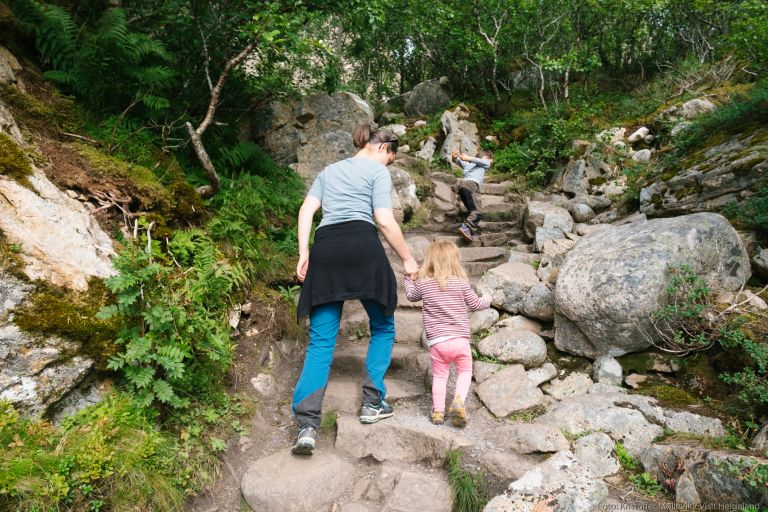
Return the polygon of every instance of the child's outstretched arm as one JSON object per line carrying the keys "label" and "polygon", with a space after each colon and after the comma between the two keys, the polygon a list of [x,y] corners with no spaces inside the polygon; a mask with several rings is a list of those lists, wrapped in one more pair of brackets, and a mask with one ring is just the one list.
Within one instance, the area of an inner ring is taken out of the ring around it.
{"label": "child's outstretched arm", "polygon": [[417,282],[415,282],[407,273],[404,277],[404,286],[408,300],[415,302],[422,300],[422,294]]}
{"label": "child's outstretched arm", "polygon": [[491,298],[484,295],[481,299],[472,288],[468,282],[464,282],[462,289],[464,299],[467,306],[473,311],[477,311],[490,308]]}
{"label": "child's outstretched arm", "polygon": [[485,159],[476,157],[470,157],[469,160],[470,163],[473,163],[478,166],[487,169],[491,167],[493,161],[489,159]]}

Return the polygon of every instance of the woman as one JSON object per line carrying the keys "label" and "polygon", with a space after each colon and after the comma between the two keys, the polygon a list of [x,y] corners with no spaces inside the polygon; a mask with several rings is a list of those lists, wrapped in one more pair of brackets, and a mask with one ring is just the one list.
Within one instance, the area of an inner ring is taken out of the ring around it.
{"label": "woman", "polygon": [[[314,181],[299,212],[298,225],[299,260],[296,274],[303,284],[298,307],[298,317],[310,316],[310,339],[302,372],[294,392],[292,408],[299,424],[299,435],[292,452],[310,455],[314,448],[321,415],[321,409],[337,337],[344,300],[360,299],[369,317],[371,336],[366,358],[366,365],[360,421],[370,424],[393,415],[393,409],[387,404],[384,377],[389,365],[394,338],[394,311],[397,303],[396,280],[376,231],[377,224],[386,240],[403,262],[404,273],[414,275],[418,272],[418,265],[411,254],[393,214],[391,199],[391,178],[386,166],[394,161],[398,140],[386,131],[373,131],[368,124],[357,127],[353,136],[355,146],[360,148],[355,156],[327,166]],[[313,215],[322,206],[323,218],[315,233],[314,245],[310,253],[308,245]]]}

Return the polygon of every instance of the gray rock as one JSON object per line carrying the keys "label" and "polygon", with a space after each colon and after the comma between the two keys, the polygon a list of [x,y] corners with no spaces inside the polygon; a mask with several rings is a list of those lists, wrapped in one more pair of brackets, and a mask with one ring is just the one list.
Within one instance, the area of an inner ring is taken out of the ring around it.
{"label": "gray rock", "polygon": [[492,305],[513,314],[517,314],[522,303],[532,286],[540,282],[535,269],[529,265],[522,263],[514,262],[500,265],[487,271],[478,286],[478,292],[483,293],[488,292],[492,298]]}
{"label": "gray rock", "polygon": [[411,343],[416,343],[421,341],[424,330],[421,311],[399,308],[395,312],[395,325],[396,339],[398,342]]}
{"label": "gray rock", "polygon": [[579,438],[574,444],[574,454],[576,459],[587,468],[594,477],[603,477],[614,474],[619,471],[620,465],[613,452],[615,444],[607,434],[599,432]]}
{"label": "gray rock", "polygon": [[546,356],[546,345],[543,339],[535,333],[525,330],[502,329],[480,341],[477,346],[478,351],[483,355],[495,358],[505,363],[522,363],[526,368],[537,367],[544,363]]}
{"label": "gray rock", "polygon": [[251,383],[256,391],[264,398],[272,398],[278,391],[276,379],[272,374],[261,373],[251,379]]}
{"label": "gray rock", "polygon": [[544,252],[545,245],[547,242],[564,239],[566,234],[560,229],[555,227],[546,227],[540,226],[535,228],[534,241],[534,249],[539,252]]}
{"label": "gray rock", "polygon": [[540,389],[531,383],[522,365],[510,365],[490,377],[476,387],[478,396],[491,413],[498,417],[505,417],[516,411],[527,409],[544,403],[544,396]]}
{"label": "gray rock", "polygon": [[16,74],[17,72],[22,70],[22,67],[14,55],[7,49],[3,46],[0,45],[0,83],[5,83],[14,85],[23,91],[25,90],[24,86]]}
{"label": "gray rock", "polygon": [[615,385],[620,386],[622,382],[623,372],[621,365],[616,359],[607,355],[598,357],[593,364],[593,372],[592,377],[595,382],[603,382]]}
{"label": "gray rock", "polygon": [[433,115],[451,102],[450,97],[447,90],[448,80],[445,76],[440,78],[422,82],[415,86],[408,96],[405,105],[404,111],[408,116],[427,115]]}
{"label": "gray rock", "polygon": [[582,223],[589,221],[595,217],[595,213],[592,208],[585,204],[581,203],[572,204],[569,208],[569,211],[573,218],[575,222]]}
{"label": "gray rock", "polygon": [[76,413],[85,408],[99,403],[113,388],[112,382],[108,380],[96,380],[86,378],[82,384],[72,390],[52,407],[48,409],[47,415],[52,418],[55,425],[59,426],[66,417]]}
{"label": "gray rock", "polygon": [[[318,167],[319,159],[310,165],[301,159],[312,157],[312,150],[325,152],[326,148],[316,143],[329,142],[337,152],[334,159],[330,153],[325,157],[334,162],[355,153],[351,135],[359,124],[373,124],[374,116],[370,105],[355,94],[344,92],[331,95],[321,93],[302,97],[296,100],[286,102],[276,101],[254,113],[251,125],[251,136],[281,165],[296,163],[302,164],[300,175],[312,176],[321,170],[325,165]],[[336,136],[323,138],[319,136],[331,132],[337,132]],[[299,148],[306,145],[301,158],[298,155]]]}
{"label": "gray rock", "polygon": [[564,450],[557,453],[527,472],[518,480],[510,484],[507,492],[492,499],[483,510],[487,512],[530,512],[534,505],[543,498],[555,497],[551,505],[554,510],[572,512],[586,512],[594,510],[608,493],[607,484],[592,476],[588,468],[579,462],[570,451]]}
{"label": "gray rock", "polygon": [[761,428],[759,432],[755,435],[750,444],[750,449],[762,451],[768,449],[768,423]]}
{"label": "gray rock", "polygon": [[479,145],[478,130],[476,125],[464,118],[469,113],[459,105],[452,111],[445,111],[441,118],[442,129],[445,134],[445,140],[440,151],[440,158],[447,162],[451,162],[451,155],[453,151],[458,151],[474,156],[477,152]]}
{"label": "gray rock", "polygon": [[429,137],[424,144],[420,149],[415,155],[416,157],[426,161],[431,162],[437,148],[437,143],[434,137]]}
{"label": "gray rock", "polygon": [[428,473],[409,471],[404,471],[400,477],[393,491],[382,508],[382,512],[405,512],[420,511],[451,512],[453,503],[453,491],[445,475],[440,473]]}
{"label": "gray rock", "polygon": [[562,400],[568,397],[576,395],[582,395],[588,393],[593,383],[592,379],[587,374],[579,372],[574,372],[561,379],[555,379],[542,386],[542,389],[549,395],[558,400]]}
{"label": "gray rock", "polygon": [[755,272],[764,278],[768,278],[768,249],[762,249],[752,260],[752,265]]}
{"label": "gray rock", "polygon": [[541,425],[529,423],[515,423],[494,428],[490,433],[489,439],[494,445],[504,450],[527,454],[532,453],[541,453],[554,452],[570,449],[570,443],[558,429]]}
{"label": "gray rock", "polygon": [[401,206],[405,215],[410,216],[420,208],[421,203],[416,194],[416,185],[412,177],[403,164],[403,158],[388,167],[392,181],[393,188],[399,197]]}
{"label": "gray rock", "polygon": [[505,368],[505,365],[475,360],[473,363],[473,377],[477,383],[481,383],[499,371]]}
{"label": "gray rock", "polygon": [[521,330],[526,330],[538,334],[542,331],[542,326],[540,322],[533,320],[521,315],[517,315],[508,317],[496,323],[494,327],[497,331],[502,329]]}
{"label": "gray rock", "polygon": [[680,112],[685,119],[691,119],[716,109],[716,105],[707,99],[696,98],[688,101],[682,104],[680,108]]}
{"label": "gray rock", "polygon": [[406,125],[400,124],[386,124],[388,125],[380,126],[378,129],[386,131],[398,137],[404,136],[407,130]]}
{"label": "gray rock", "polygon": [[[317,449],[313,457],[299,457],[293,455],[286,449],[258,460],[244,474],[241,481],[241,490],[244,499],[254,511],[265,512],[282,512],[286,510],[286,504],[290,503],[290,510],[298,512],[314,512],[320,510],[326,510],[341,496],[355,472],[355,466],[332,452]],[[323,485],[317,485],[321,480]]]}
{"label": "gray rock", "polygon": [[[541,250],[544,256],[553,257],[564,256],[568,251],[572,249],[576,242],[572,239],[575,236],[571,233],[565,233],[566,238],[563,238],[555,240],[549,240],[543,243]],[[542,228],[537,228],[537,232]]]}
{"label": "gray rock", "polygon": [[510,253],[508,262],[518,262],[527,264],[532,265],[540,263],[542,255],[528,252],[521,252],[513,249]]}
{"label": "gray rock", "polygon": [[612,202],[607,197],[595,195],[577,195],[568,201],[564,207],[568,209],[577,204],[584,204],[590,207],[595,212],[604,210],[611,207]]}
{"label": "gray rock", "polygon": [[351,133],[344,129],[339,128],[312,135],[305,144],[297,146],[294,151],[296,162],[287,165],[305,179],[307,183],[311,184],[315,177],[329,164],[354,156],[358,150],[354,145]]}
{"label": "gray rock", "polygon": [[529,379],[534,386],[538,386],[549,381],[557,375],[557,368],[551,363],[546,363],[539,367],[539,368],[528,370],[527,375]]}
{"label": "gray rock", "polygon": [[568,212],[565,208],[548,203],[537,201],[531,201],[527,203],[523,216],[523,222],[524,232],[527,237],[532,239],[536,236],[536,227],[541,227],[555,229],[559,229],[563,234],[572,231],[573,227],[573,220]]}
{"label": "gray rock", "polygon": [[625,393],[628,391],[626,389],[621,387],[621,386],[610,384],[603,382],[596,382],[589,388],[589,393]]}
{"label": "gray rock", "polygon": [[9,136],[18,144],[25,145],[25,140],[13,116],[1,98],[0,99],[0,131],[1,131]]}
{"label": "gray rock", "polygon": [[642,140],[644,140],[647,135],[649,135],[649,129],[645,127],[640,127],[627,138],[628,142],[633,144]]}
{"label": "gray rock", "polygon": [[587,236],[591,234],[603,230],[612,226],[609,224],[590,224],[592,225],[584,224],[576,224],[574,230],[575,233],[581,236]]}
{"label": "gray rock", "polygon": [[560,253],[562,254],[550,255],[544,255],[541,259],[539,266],[536,270],[536,275],[542,281],[554,285],[558,277],[560,269],[565,259],[566,253]]}
{"label": "gray rock", "polygon": [[701,499],[696,488],[695,482],[689,473],[683,473],[677,480],[675,488],[675,499],[676,503],[688,506],[695,506],[701,504]]}
{"label": "gray rock", "polygon": [[740,288],[750,276],[749,262],[738,234],[722,216],[710,213],[701,213],[688,216],[647,221],[609,229],[585,237],[568,253],[558,276],[555,291],[555,307],[556,345],[560,350],[589,357],[596,357],[607,354],[616,356],[651,347],[648,337],[656,334],[649,318],[652,312],[662,308],[666,302],[670,277],[667,268],[687,264],[714,288],[732,290]]}
{"label": "gray rock", "polygon": [[499,318],[499,313],[495,309],[490,308],[483,310],[469,313],[470,329],[471,333],[474,334],[482,330],[491,328],[496,323]]}
{"label": "gray rock", "polygon": [[560,187],[564,192],[576,195],[586,195],[588,190],[588,182],[585,170],[585,162],[582,158],[574,161],[573,160],[569,162],[564,171]]}
{"label": "gray rock", "polygon": [[536,283],[531,288],[527,294],[520,308],[520,312],[529,317],[547,321],[553,320],[554,316],[554,295],[550,287],[543,283]]}
{"label": "gray rock", "polygon": [[631,159],[637,162],[645,163],[649,162],[652,155],[651,149],[643,149],[632,154]]}

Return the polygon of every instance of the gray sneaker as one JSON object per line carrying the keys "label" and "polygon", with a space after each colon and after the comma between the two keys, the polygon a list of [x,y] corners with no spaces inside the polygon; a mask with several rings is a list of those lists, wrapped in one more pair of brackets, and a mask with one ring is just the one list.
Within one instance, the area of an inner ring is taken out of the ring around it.
{"label": "gray sneaker", "polygon": [[306,455],[311,455],[316,445],[317,433],[316,429],[310,425],[301,429],[299,432],[297,440],[295,444],[292,448],[292,452],[295,454]]}
{"label": "gray sneaker", "polygon": [[378,404],[364,403],[361,410],[359,419],[361,423],[368,424],[374,423],[394,415],[393,409],[383,398]]}

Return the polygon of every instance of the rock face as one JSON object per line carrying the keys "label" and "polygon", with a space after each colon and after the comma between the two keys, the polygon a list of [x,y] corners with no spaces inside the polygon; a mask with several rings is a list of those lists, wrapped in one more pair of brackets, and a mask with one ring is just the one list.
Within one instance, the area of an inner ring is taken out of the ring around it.
{"label": "rock face", "polygon": [[20,254],[25,263],[24,272],[31,279],[41,279],[53,284],[79,290],[86,290],[88,277],[107,277],[115,273],[109,258],[114,253],[110,239],[79,201],[72,199],[53,185],[41,170],[34,169],[34,174],[28,177],[34,190],[0,177],[0,197],[5,198],[0,203],[0,228],[9,243],[17,243],[21,248]]}
{"label": "rock face", "polygon": [[[355,466],[331,452],[317,453],[311,457],[296,457],[286,450],[282,450],[265,458],[252,465],[244,475],[241,482],[241,489],[244,498],[252,510],[262,512],[283,512],[286,508],[286,504],[290,503],[290,509],[299,512],[312,512],[329,509],[333,503],[344,491],[355,472]],[[321,480],[323,485],[317,485]]]}
{"label": "rock face", "polygon": [[410,116],[425,115],[431,115],[436,113],[441,109],[450,103],[450,97],[447,88],[449,82],[446,76],[441,78],[427,81],[416,85],[407,97],[404,109],[405,113]]}
{"label": "rock face", "polygon": [[764,127],[752,131],[738,134],[721,144],[695,153],[685,158],[678,166],[681,171],[669,170],[673,176],[642,189],[640,195],[640,210],[650,216],[666,216],[708,211],[717,211],[732,202],[740,200],[744,197],[744,193],[756,189],[768,171],[768,128]]}
{"label": "rock face", "polygon": [[440,150],[440,158],[445,161],[450,162],[452,152],[456,150],[474,156],[479,148],[479,139],[477,126],[473,123],[467,120],[469,112],[461,106],[457,106],[453,111],[445,111],[441,118],[442,129],[445,134],[445,140]]}
{"label": "rock face", "polygon": [[33,287],[0,270],[0,399],[9,401],[26,414],[35,415],[42,415],[82,380],[94,363],[91,359],[77,355],[81,348],[78,343],[70,342],[57,337],[44,337],[23,332],[14,324],[10,310],[20,305]]}
{"label": "rock face", "polygon": [[739,289],[751,275],[749,261],[740,238],[724,217],[711,213],[699,213],[693,215],[635,223],[603,230],[583,238],[567,256],[559,272],[555,292],[555,344],[562,351],[593,358],[603,355],[616,356],[650,347],[648,337],[656,334],[649,318],[651,313],[665,305],[669,275],[667,268],[689,264],[695,273],[703,276],[712,287],[730,290]]}
{"label": "rock face", "polygon": [[[350,135],[358,124],[373,124],[373,112],[369,104],[356,95],[348,92],[332,94],[318,94],[307,96],[291,102],[273,102],[266,108],[254,114],[251,125],[252,136],[280,165],[299,164],[297,171],[304,176],[312,176],[321,170],[327,164],[352,155],[354,148]],[[322,150],[322,154],[307,161],[313,152]]]}

